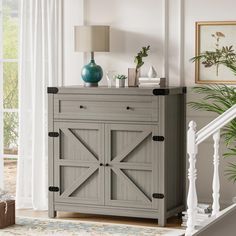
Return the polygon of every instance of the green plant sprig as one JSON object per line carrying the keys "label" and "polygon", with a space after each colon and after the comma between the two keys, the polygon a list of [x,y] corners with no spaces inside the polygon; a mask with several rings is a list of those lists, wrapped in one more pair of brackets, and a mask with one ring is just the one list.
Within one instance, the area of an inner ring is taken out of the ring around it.
{"label": "green plant sprig", "polygon": [[142,47],[142,49],[135,57],[134,61],[136,65],[136,72],[144,65],[143,58],[148,56],[148,52],[150,49],[150,45],[146,46],[148,47]]}
{"label": "green plant sprig", "polygon": [[123,75],[117,75],[116,74],[115,79],[118,79],[122,80],[127,79],[127,76]]}

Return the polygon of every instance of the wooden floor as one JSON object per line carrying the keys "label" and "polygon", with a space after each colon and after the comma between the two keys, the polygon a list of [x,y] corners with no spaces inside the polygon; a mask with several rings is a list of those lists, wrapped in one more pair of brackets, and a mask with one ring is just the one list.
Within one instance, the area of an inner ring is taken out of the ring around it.
{"label": "wooden floor", "polygon": [[[136,225],[143,226],[158,227],[158,220],[146,219],[137,218],[121,217],[108,216],[92,215],[75,213],[71,213],[59,212],[57,217],[58,219],[69,220],[91,221],[94,222],[110,223],[125,224]],[[28,210],[17,210],[16,213],[17,216],[31,217],[42,218],[47,218],[48,216],[46,211],[36,211],[30,210],[26,209]],[[165,227],[172,228],[181,228],[181,220],[177,217],[173,217],[169,219],[168,218],[167,226]]]}

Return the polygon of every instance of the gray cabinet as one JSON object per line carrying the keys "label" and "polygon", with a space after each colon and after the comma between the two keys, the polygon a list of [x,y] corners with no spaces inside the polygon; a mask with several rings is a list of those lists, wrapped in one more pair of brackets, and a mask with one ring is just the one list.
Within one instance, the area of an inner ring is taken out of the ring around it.
{"label": "gray cabinet", "polygon": [[167,217],[182,211],[185,207],[185,95],[185,91],[182,87],[157,89],[139,88],[125,88],[121,89],[105,88],[59,87],[61,88],[48,88],[49,98],[49,216],[54,217],[57,211],[69,211],[85,213],[154,218],[159,220],[160,225],[164,225]]}

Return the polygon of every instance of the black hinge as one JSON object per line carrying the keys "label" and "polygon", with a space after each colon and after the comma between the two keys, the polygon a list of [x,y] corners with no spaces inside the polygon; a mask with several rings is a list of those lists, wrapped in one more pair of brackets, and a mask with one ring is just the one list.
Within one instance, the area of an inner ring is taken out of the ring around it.
{"label": "black hinge", "polygon": [[161,142],[165,140],[166,139],[162,136],[154,136],[152,137],[153,141],[160,141]]}
{"label": "black hinge", "polygon": [[59,133],[57,132],[49,132],[48,135],[50,137],[59,137]]}
{"label": "black hinge", "polygon": [[58,93],[59,89],[56,87],[48,87],[47,89],[47,93],[56,94]]}
{"label": "black hinge", "polygon": [[183,87],[182,92],[183,90],[183,94],[186,94],[187,92],[187,87]]}
{"label": "black hinge", "polygon": [[59,192],[59,187],[49,186],[49,191],[52,192]]}
{"label": "black hinge", "polygon": [[169,95],[170,91],[169,89],[154,89],[153,92],[154,95],[157,96],[162,96]]}
{"label": "black hinge", "polygon": [[164,198],[164,194],[157,193],[153,193],[152,197],[158,199],[163,199]]}

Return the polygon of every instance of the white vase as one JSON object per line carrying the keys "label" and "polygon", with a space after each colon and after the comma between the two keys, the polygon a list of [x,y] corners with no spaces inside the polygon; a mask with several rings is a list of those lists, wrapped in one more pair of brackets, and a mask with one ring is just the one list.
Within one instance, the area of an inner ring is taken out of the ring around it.
{"label": "white vase", "polygon": [[116,86],[117,88],[121,88],[125,87],[125,79],[116,79]]}
{"label": "white vase", "polygon": [[151,78],[156,78],[157,77],[157,73],[153,66],[151,66],[148,73],[148,77]]}
{"label": "white vase", "polygon": [[112,71],[107,71],[106,73],[107,83],[109,88],[114,87],[116,82],[115,83],[115,79],[116,81],[115,76],[117,73],[116,71],[110,70]]}

